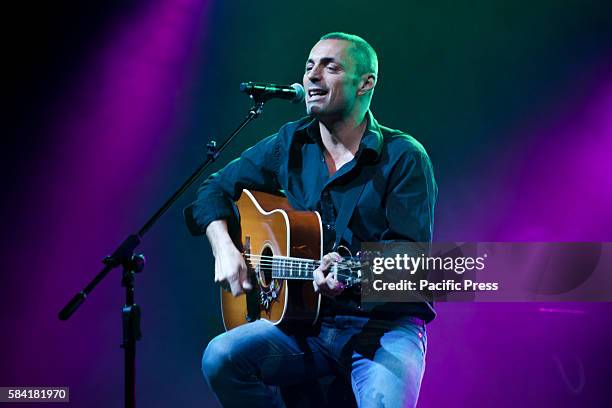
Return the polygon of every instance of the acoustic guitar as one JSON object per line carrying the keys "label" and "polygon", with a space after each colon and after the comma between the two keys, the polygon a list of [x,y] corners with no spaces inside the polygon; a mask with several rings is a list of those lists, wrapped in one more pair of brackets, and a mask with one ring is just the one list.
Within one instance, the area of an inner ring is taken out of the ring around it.
{"label": "acoustic guitar", "polygon": [[[316,324],[321,306],[321,295],[314,292],[312,281],[314,271],[318,266],[323,255],[323,231],[320,215],[316,212],[294,210],[289,204],[286,198],[266,193],[244,190],[236,203],[240,216],[240,235],[232,237],[238,248],[242,250],[248,267],[248,278],[253,286],[252,290],[235,298],[227,288],[221,289],[221,306],[224,325],[227,330],[258,319],[265,319],[274,324]],[[359,284],[361,279],[361,262],[358,258],[348,257],[333,265],[328,273],[336,273],[337,279],[344,284],[347,288]]]}

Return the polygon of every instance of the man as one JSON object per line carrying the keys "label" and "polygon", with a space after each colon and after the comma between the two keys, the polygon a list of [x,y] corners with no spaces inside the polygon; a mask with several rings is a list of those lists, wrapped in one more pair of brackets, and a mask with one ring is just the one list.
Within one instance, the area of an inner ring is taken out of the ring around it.
{"label": "man", "polygon": [[[378,75],[378,61],[374,49],[361,37],[343,33],[329,33],[313,46],[307,61],[303,79],[308,117],[284,125],[278,133],[263,140],[204,182],[198,192],[198,198],[186,211],[188,225],[194,234],[207,234],[215,259],[215,282],[226,282],[235,296],[251,289],[244,257],[232,242],[227,228],[235,219],[231,202],[238,198],[243,188],[272,192],[283,191],[294,209],[320,211],[324,227],[325,256],[314,275],[313,288],[325,296],[319,334],[303,337],[286,332],[264,320],[243,325],[218,336],[209,343],[204,354],[202,367],[206,379],[223,406],[283,406],[283,401],[270,385],[287,386],[309,382],[331,374],[347,378],[359,407],[402,407],[415,406],[424,369],[426,342],[425,324],[436,315],[429,303],[384,304],[370,309],[361,306],[358,292],[345,289],[328,270],[341,257],[333,250],[340,244],[356,251],[362,242],[410,241],[428,242],[432,239],[433,213],[437,190],[430,161],[423,147],[412,136],[378,125],[369,108]],[[339,219],[349,220],[345,229],[337,225]]]}

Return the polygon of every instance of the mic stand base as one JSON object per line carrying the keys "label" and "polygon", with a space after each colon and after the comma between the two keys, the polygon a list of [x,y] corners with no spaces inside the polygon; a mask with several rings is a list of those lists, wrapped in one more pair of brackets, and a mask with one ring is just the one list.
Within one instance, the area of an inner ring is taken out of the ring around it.
{"label": "mic stand base", "polygon": [[140,340],[142,336],[140,325],[141,311],[140,306],[134,303],[135,288],[134,284],[135,280],[135,273],[141,272],[144,268],[145,262],[145,257],[141,254],[134,254],[128,262],[123,263],[122,282],[122,286],[125,287],[126,301],[122,311],[123,333],[123,341],[121,346],[124,350],[124,395],[126,408],[135,408],[136,404],[136,389],[135,385],[136,375],[136,341]]}

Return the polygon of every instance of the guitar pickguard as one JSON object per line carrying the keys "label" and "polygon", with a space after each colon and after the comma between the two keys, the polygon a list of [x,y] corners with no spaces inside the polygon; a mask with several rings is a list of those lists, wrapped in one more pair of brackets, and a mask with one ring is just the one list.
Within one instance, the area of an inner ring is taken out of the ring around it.
{"label": "guitar pickguard", "polygon": [[260,295],[261,307],[268,313],[270,309],[271,303],[278,300],[280,293],[283,284],[281,280],[273,279],[268,287],[260,286]]}

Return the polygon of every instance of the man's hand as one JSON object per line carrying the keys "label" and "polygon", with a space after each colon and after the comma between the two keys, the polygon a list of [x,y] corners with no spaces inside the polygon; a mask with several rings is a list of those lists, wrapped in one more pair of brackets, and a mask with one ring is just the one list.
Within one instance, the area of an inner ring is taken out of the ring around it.
{"label": "man's hand", "polygon": [[345,285],[337,280],[337,272],[326,273],[334,263],[342,261],[342,257],[336,252],[332,252],[327,254],[323,257],[320,265],[313,273],[314,280],[313,281],[313,285],[315,292],[323,294],[330,297],[334,297],[340,294],[344,290]]}
{"label": "man's hand", "polygon": [[226,281],[229,285],[233,296],[237,296],[243,293],[243,291],[248,291],[252,289],[252,284],[248,281],[247,268],[244,257],[233,244],[219,251],[215,255],[215,276],[214,281],[222,284]]}
{"label": "man's hand", "polygon": [[248,279],[246,262],[241,252],[237,249],[228,233],[226,220],[217,220],[210,223],[206,231],[215,259],[215,276],[214,281],[222,284],[226,283],[229,284],[231,291],[234,296],[238,296],[245,291],[251,290],[252,286]]}

